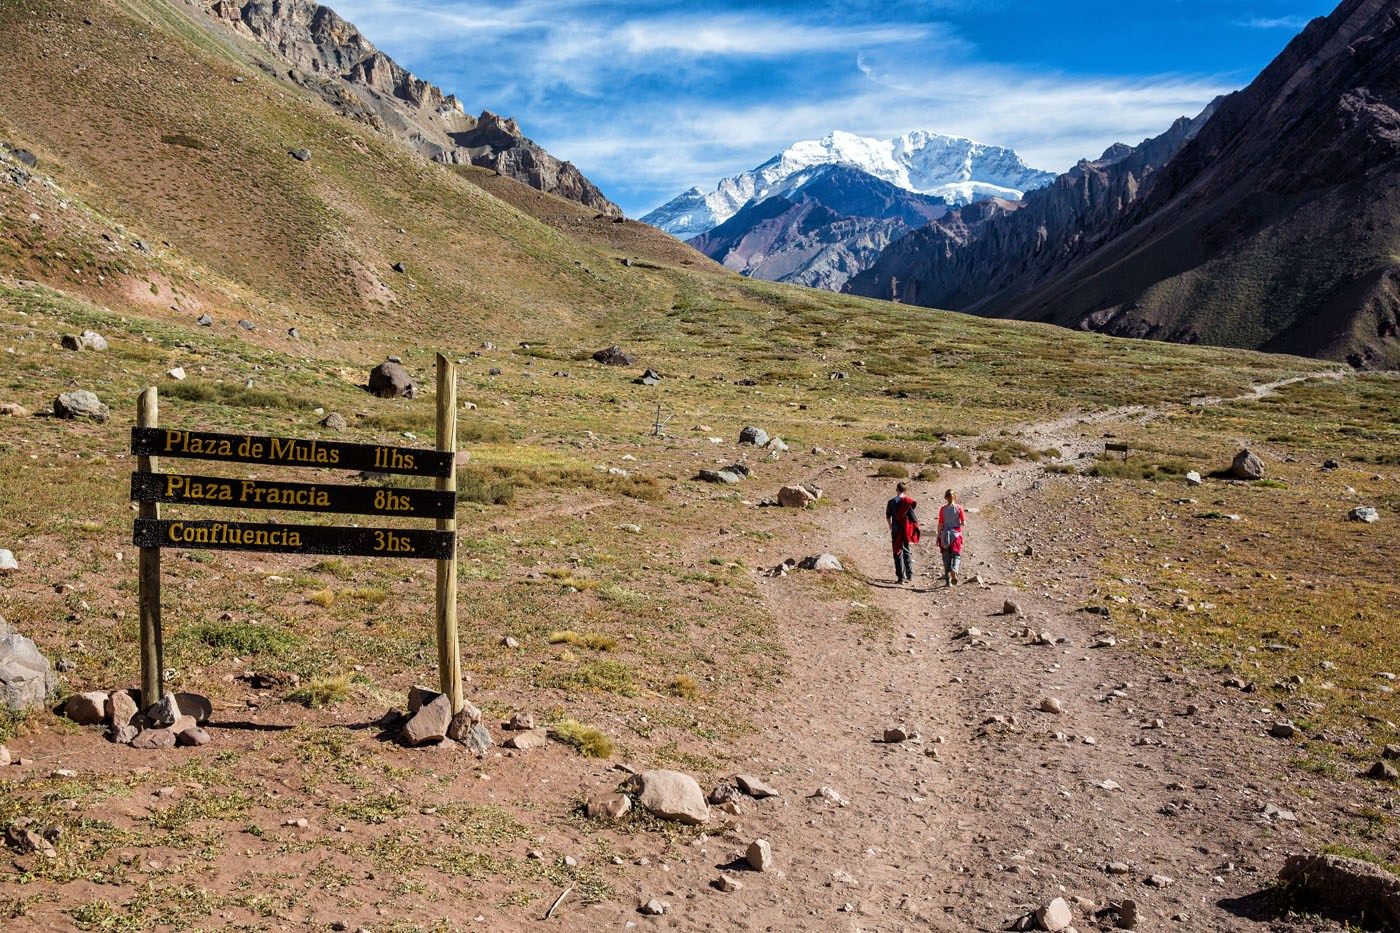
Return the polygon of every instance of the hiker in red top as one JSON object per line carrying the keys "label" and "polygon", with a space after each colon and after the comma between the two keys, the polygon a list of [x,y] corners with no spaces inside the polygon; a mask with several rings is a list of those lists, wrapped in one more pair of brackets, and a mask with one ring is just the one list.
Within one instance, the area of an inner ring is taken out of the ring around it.
{"label": "hiker in red top", "polygon": [[965,522],[965,512],[962,506],[957,504],[955,491],[949,488],[945,493],[946,504],[939,510],[938,525],[938,543],[942,554],[944,570],[944,582],[946,586],[956,586],[958,582],[957,574],[960,568],[960,559],[963,547],[963,529]]}
{"label": "hiker in red top", "polygon": [[897,584],[913,583],[912,546],[919,541],[920,530],[916,513],[916,501],[907,495],[907,483],[899,482],[896,488],[896,496],[887,502],[886,517],[891,533]]}

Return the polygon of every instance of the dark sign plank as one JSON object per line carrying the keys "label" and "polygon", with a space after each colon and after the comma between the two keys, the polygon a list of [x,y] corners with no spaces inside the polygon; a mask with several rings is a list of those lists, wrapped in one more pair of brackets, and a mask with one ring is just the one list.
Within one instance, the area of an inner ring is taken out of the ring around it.
{"label": "dark sign plank", "polygon": [[1130,445],[1123,443],[1108,443],[1106,442],[1104,446],[1106,451],[1123,452],[1127,452],[1131,450]]}
{"label": "dark sign plank", "polygon": [[246,523],[211,520],[186,521],[162,519],[136,519],[132,543],[140,547],[204,549],[356,556],[440,559],[452,559],[455,547],[455,533],[421,530]]}
{"label": "dark sign plank", "polygon": [[387,473],[442,477],[450,474],[454,456],[451,452],[316,440],[226,434],[153,428],[133,427],[132,432],[132,454],[148,456],[186,458],[303,467],[319,467]]}
{"label": "dark sign plank", "polygon": [[203,476],[134,472],[131,481],[131,500],[143,502],[160,502],[247,509],[265,509],[401,516],[419,518],[451,518],[455,516],[455,493],[430,490],[395,489],[327,484],[250,480]]}

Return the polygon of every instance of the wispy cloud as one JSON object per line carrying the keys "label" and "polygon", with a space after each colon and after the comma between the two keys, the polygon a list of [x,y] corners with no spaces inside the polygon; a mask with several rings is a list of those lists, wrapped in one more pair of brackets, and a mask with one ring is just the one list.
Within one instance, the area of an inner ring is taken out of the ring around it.
{"label": "wispy cloud", "polygon": [[1282,29],[1296,32],[1306,26],[1309,21],[1307,17],[1298,16],[1265,17],[1256,16],[1236,21],[1235,25],[1245,28],[1267,30]]}

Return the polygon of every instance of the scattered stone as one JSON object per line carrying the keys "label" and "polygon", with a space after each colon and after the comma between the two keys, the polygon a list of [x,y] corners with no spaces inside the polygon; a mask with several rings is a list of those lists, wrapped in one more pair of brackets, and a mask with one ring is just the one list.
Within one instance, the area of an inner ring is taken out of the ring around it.
{"label": "scattered stone", "polygon": [[1062,714],[1064,711],[1064,704],[1060,699],[1052,697],[1046,697],[1041,700],[1039,707],[1040,711],[1055,714]]}
{"label": "scattered stone", "polygon": [[312,156],[310,150],[303,148],[296,148],[288,151],[289,155],[296,160],[302,162],[309,162]]}
{"label": "scattered stone", "polygon": [[1269,730],[1269,734],[1273,737],[1281,739],[1288,739],[1292,738],[1296,735],[1297,729],[1292,723],[1286,722],[1279,722],[1272,725]]}
{"label": "scattered stone", "polygon": [[1400,760],[1400,745],[1392,744],[1388,744],[1384,746],[1382,753],[1382,758],[1389,760]]}
{"label": "scattered stone", "polygon": [[18,571],[19,567],[18,563],[13,553],[7,549],[0,549],[0,575],[7,575]]}
{"label": "scattered stone", "polygon": [[506,727],[511,730],[523,731],[535,729],[535,720],[532,714],[528,712],[520,711],[513,714]]}
{"label": "scattered stone", "polygon": [[799,562],[798,566],[802,569],[823,572],[843,572],[844,569],[838,558],[831,554],[825,553],[820,555],[810,556]]}
{"label": "scattered stone", "polygon": [[1380,516],[1378,511],[1372,507],[1363,506],[1354,508],[1349,511],[1347,516],[1349,520],[1366,523],[1373,523],[1379,520]]}
{"label": "scattered stone", "polygon": [[1091,643],[1091,648],[1097,649],[1108,648],[1116,646],[1116,639],[1112,636],[1096,636]]}
{"label": "scattered stone", "polygon": [[657,385],[661,380],[662,376],[653,369],[647,368],[641,376],[632,381],[636,384],[651,386]]}
{"label": "scattered stone", "polygon": [[256,328],[252,321],[245,319],[241,319],[236,322],[240,328],[246,331],[252,331]]}
{"label": "scattered stone", "polygon": [[743,885],[740,881],[732,876],[726,874],[719,877],[714,883],[714,887],[721,892],[730,893],[736,892],[742,889]]}
{"label": "scattered stone", "polygon": [[326,415],[319,423],[322,427],[338,432],[344,432],[348,427],[348,423],[345,417],[337,413],[333,412]]}
{"label": "scattered stone", "polygon": [[753,775],[739,774],[735,778],[738,787],[746,794],[753,798],[760,799],[779,796],[779,792]]}
{"label": "scattered stone", "polygon": [[60,339],[60,348],[71,351],[80,351],[84,349],[83,343],[78,335],[69,333],[70,334],[63,334]]}
{"label": "scattered stone", "polygon": [[644,915],[653,916],[661,916],[668,912],[670,908],[668,904],[657,899],[652,899],[639,906],[638,911]]}
{"label": "scattered stone", "polygon": [[802,508],[816,501],[816,497],[807,489],[800,485],[787,485],[780,488],[778,495],[779,506],[793,508]]}
{"label": "scattered stone", "polygon": [[635,356],[625,352],[617,345],[612,345],[592,353],[592,359],[604,365],[615,366],[631,366],[635,364],[636,360]]}
{"label": "scattered stone", "polygon": [[512,636],[504,636],[501,640],[501,644],[508,649],[518,649],[520,645],[519,641]]}
{"label": "scattered stone", "polygon": [[294,326],[289,328],[287,332],[289,337],[295,340],[300,339],[299,329]]}
{"label": "scattered stone", "polygon": [[391,267],[392,271],[402,274],[402,273],[406,273],[406,265],[401,261],[395,261]]}
{"label": "scattered stone", "polygon": [[1383,760],[1375,762],[1365,773],[1366,777],[1378,780],[1393,782],[1400,778],[1400,771]]}
{"label": "scattered stone", "polygon": [[481,722],[481,712],[475,705],[465,700],[463,706],[453,717],[447,731],[447,738],[456,742],[465,742],[472,729]]}
{"label": "scattered stone", "polygon": [[1174,879],[1168,876],[1158,874],[1154,874],[1146,878],[1144,883],[1152,887],[1159,888],[1165,888],[1175,883]]}
{"label": "scattered stone", "polygon": [[186,371],[181,367],[174,367],[167,372],[167,376],[177,381],[182,381],[186,379]]}
{"label": "scattered stone", "polygon": [[840,792],[835,789],[828,786],[822,786],[811,796],[815,797],[819,797],[830,801],[838,806],[843,807],[847,806],[849,802]]}
{"label": "scattered stone", "polygon": [[1127,863],[1119,861],[1109,863],[1105,866],[1105,870],[1108,874],[1119,875],[1129,874],[1131,871],[1131,866]]}
{"label": "scattered stone", "polygon": [[913,736],[913,732],[903,727],[891,727],[885,729],[883,733],[883,742],[894,744],[905,742]]}
{"label": "scattered stone", "polygon": [[400,363],[389,360],[371,370],[368,381],[368,388],[371,393],[382,398],[414,398],[417,394],[417,388],[407,371]]}
{"label": "scattered stone", "polygon": [[1117,927],[1125,930],[1135,930],[1138,922],[1138,910],[1135,900],[1125,899],[1118,905],[1117,914]]}
{"label": "scattered stone", "polygon": [[0,405],[0,416],[19,417],[28,417],[31,413],[27,408],[17,403],[4,403]]}
{"label": "scattered stone", "polygon": [[206,313],[200,315],[196,322],[198,326],[208,327],[214,325],[214,318]]}
{"label": "scattered stone", "polygon": [[745,426],[739,434],[738,443],[750,445],[757,447],[762,447],[768,444],[770,439],[768,433],[763,429],[753,426]]}
{"label": "scattered stone", "polygon": [[116,726],[112,727],[110,733],[110,738],[114,743],[127,745],[131,744],[140,732],[138,726],[127,724],[129,725]]}
{"label": "scattered stone", "polygon": [[37,853],[47,858],[54,858],[57,854],[52,842],[58,838],[58,831],[55,826],[42,831],[42,827],[30,817],[19,817],[6,828],[5,835],[6,846],[21,854]]}
{"label": "scattered stone", "polygon": [[1002,609],[1002,615],[1019,615],[1023,614],[1022,608],[1017,601],[1010,599],[1005,599]]}
{"label": "scattered stone", "polygon": [[771,844],[765,839],[759,838],[750,843],[745,854],[745,859],[748,865],[753,869],[760,872],[766,872],[771,871],[774,865]]}
{"label": "scattered stone", "polygon": [[73,722],[82,725],[95,725],[103,723],[106,719],[106,713],[109,696],[106,692],[94,691],[71,696],[64,702],[63,715]]}
{"label": "scattered stone", "polygon": [[1287,857],[1278,879],[1312,902],[1326,907],[1345,916],[1358,916],[1381,929],[1400,929],[1400,877],[1378,866],[1360,860],[1327,854],[1295,854]]}
{"label": "scattered stone", "polygon": [[416,746],[439,742],[448,736],[448,730],[453,718],[450,698],[445,694],[440,694],[429,702],[425,703],[409,718],[400,731],[400,736],[406,745]]}
{"label": "scattered stone", "polygon": [[632,805],[631,798],[621,793],[611,793],[593,797],[588,800],[586,806],[587,815],[591,818],[596,819],[606,818],[613,819],[619,819],[630,812]]}
{"label": "scattered stone", "polygon": [[637,795],[637,803],[651,813],[659,817],[689,825],[701,824],[709,820],[709,807],[699,785],[691,775],[669,770],[651,770],[632,775],[625,785]]}
{"label": "scattered stone", "polygon": [[735,784],[728,781],[721,781],[713,788],[707,798],[708,802],[712,805],[719,805],[733,799],[738,796],[739,791]]}
{"label": "scattered stone", "polygon": [[53,403],[53,410],[56,417],[72,420],[79,419],[88,419],[104,424],[110,417],[110,409],[90,390],[76,390],[60,394]]}
{"label": "scattered stone", "polygon": [[720,484],[733,485],[739,483],[747,473],[740,473],[731,467],[719,470],[700,469],[697,476],[703,481]]}
{"label": "scattered stone", "polygon": [[1264,466],[1262,460],[1255,454],[1247,449],[1238,452],[1233,459],[1229,473],[1236,478],[1246,480],[1258,480],[1264,478]]}
{"label": "scattered stone", "polygon": [[525,750],[543,747],[547,744],[547,734],[545,729],[532,729],[527,731],[520,732],[512,736],[503,743],[503,747],[519,750]]}
{"label": "scattered stone", "polygon": [[466,747],[480,757],[484,757],[494,746],[494,741],[489,732],[484,725],[478,722],[472,725],[459,741]]}
{"label": "scattered stone", "polygon": [[1202,485],[1203,481],[1200,473],[1194,470],[1186,472],[1185,476],[1185,480],[1188,486],[1198,486]]}

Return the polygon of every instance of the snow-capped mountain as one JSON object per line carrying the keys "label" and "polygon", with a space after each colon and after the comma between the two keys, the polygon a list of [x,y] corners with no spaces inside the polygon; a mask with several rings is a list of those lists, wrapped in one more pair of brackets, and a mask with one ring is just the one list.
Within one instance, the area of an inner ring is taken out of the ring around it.
{"label": "snow-capped mountain", "polygon": [[982,144],[966,138],[915,131],[888,139],[874,139],[836,130],[822,139],[799,141],[750,171],[720,181],[711,193],[695,186],[645,216],[641,220],[683,239],[695,237],[726,221],[752,200],[765,198],[790,176],[821,164],[849,165],[905,190],[938,197],[955,206],[990,197],[1017,200],[1025,191],[1047,185],[1056,175],[1029,167],[1013,149]]}

